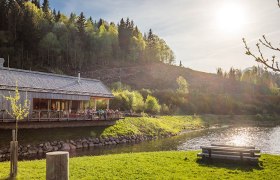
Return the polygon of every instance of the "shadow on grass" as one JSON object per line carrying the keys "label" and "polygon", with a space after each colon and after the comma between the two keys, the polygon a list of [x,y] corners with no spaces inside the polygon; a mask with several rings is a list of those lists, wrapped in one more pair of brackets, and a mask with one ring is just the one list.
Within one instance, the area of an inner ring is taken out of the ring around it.
{"label": "shadow on grass", "polygon": [[0,178],[0,180],[13,180],[17,178],[12,178],[8,176],[4,178]]}
{"label": "shadow on grass", "polygon": [[239,161],[225,160],[211,159],[207,159],[199,158],[195,161],[201,166],[206,167],[215,167],[224,168],[232,170],[239,170],[245,172],[249,172],[255,170],[264,170],[262,161],[256,162],[245,162]]}

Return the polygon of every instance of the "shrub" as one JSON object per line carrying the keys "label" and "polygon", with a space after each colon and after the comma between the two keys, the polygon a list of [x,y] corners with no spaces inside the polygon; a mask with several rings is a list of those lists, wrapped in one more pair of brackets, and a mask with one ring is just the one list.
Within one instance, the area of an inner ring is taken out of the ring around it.
{"label": "shrub", "polygon": [[145,102],[145,106],[146,112],[150,113],[155,114],[159,113],[160,111],[161,106],[159,105],[158,100],[154,97],[150,95],[148,95],[146,100]]}

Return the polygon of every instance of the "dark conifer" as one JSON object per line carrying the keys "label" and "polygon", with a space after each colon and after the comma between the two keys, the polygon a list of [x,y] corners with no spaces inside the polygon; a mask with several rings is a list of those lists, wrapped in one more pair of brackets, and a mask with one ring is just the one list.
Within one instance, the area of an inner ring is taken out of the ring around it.
{"label": "dark conifer", "polygon": [[78,30],[80,34],[80,35],[84,35],[85,31],[85,24],[86,20],[84,15],[83,12],[81,12],[79,17],[78,18],[76,23],[77,25]]}
{"label": "dark conifer", "polygon": [[42,9],[45,13],[49,12],[50,7],[49,6],[49,0],[44,0],[42,5]]}

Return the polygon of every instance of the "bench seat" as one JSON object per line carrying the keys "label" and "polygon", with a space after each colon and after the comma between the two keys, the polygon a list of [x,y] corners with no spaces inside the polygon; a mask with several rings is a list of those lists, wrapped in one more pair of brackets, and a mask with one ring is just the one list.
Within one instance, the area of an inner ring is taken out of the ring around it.
{"label": "bench seat", "polygon": [[262,156],[259,154],[260,150],[254,148],[256,147],[249,146],[251,147],[241,146],[221,145],[211,144],[211,146],[201,146],[202,152],[197,154],[197,156],[204,158],[211,159],[216,159],[235,160],[248,161],[257,162],[259,157]]}
{"label": "bench seat", "polygon": [[[208,153],[199,153],[196,155],[204,158],[222,159],[231,160],[241,160],[241,157],[240,156],[232,155],[216,154],[211,154],[211,156],[210,158]],[[242,160],[247,161],[259,162],[258,161],[258,157],[243,156],[242,159]]]}

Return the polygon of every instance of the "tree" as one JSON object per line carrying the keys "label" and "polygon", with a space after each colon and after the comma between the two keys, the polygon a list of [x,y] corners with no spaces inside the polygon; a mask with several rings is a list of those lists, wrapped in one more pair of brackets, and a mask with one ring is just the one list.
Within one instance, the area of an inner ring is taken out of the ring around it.
{"label": "tree", "polygon": [[42,6],[42,8],[45,13],[49,13],[50,6],[49,5],[49,0],[44,0]]}
{"label": "tree", "polygon": [[220,68],[217,68],[217,74],[219,77],[223,77],[223,72],[222,68],[218,67]]}
{"label": "tree", "polygon": [[77,25],[78,30],[81,36],[83,36],[85,32],[85,26],[86,20],[84,15],[83,12],[81,12],[79,17],[78,18],[76,23]]}
{"label": "tree", "polygon": [[[245,38],[243,38],[243,42],[245,46],[246,51],[245,54],[251,56],[255,59],[255,61],[262,64],[267,68],[272,70],[276,72],[280,72],[279,61],[276,60],[276,56],[274,55],[271,56],[271,58],[268,58],[264,57],[264,55],[262,51],[262,47],[264,47],[277,52],[280,52],[280,48],[273,45],[272,45],[271,41],[268,40],[264,34],[261,39],[260,37],[258,44],[257,42],[256,46],[258,51],[258,55],[254,54],[250,49],[246,42]],[[280,7],[280,0],[277,0],[278,4],[279,9]]]}
{"label": "tree", "polygon": [[145,102],[145,106],[146,112],[154,114],[156,114],[160,112],[161,107],[157,99],[154,97],[150,95],[148,95]]}
{"label": "tree", "polygon": [[56,54],[60,52],[60,45],[56,35],[54,33],[50,32],[51,33],[46,34],[42,40],[41,40],[39,44],[41,48],[42,52],[42,54],[45,54],[46,52],[47,58],[48,65],[52,65],[54,67],[55,65],[51,63],[51,61]]}
{"label": "tree", "polygon": [[182,62],[180,60],[179,67],[183,67]]}
{"label": "tree", "polygon": [[32,0],[31,2],[37,6],[39,9],[41,7],[40,2],[40,0]]}
{"label": "tree", "polygon": [[189,93],[188,86],[189,86],[185,78],[181,76],[179,76],[176,80],[176,81],[178,85],[178,87],[177,92],[187,94]]}
{"label": "tree", "polygon": [[16,177],[17,173],[17,164],[18,158],[17,160],[18,154],[18,143],[17,145],[18,137],[18,121],[22,120],[29,115],[30,103],[28,99],[27,98],[27,92],[26,95],[26,100],[25,98],[23,105],[22,103],[20,94],[18,89],[17,82],[16,85],[14,96],[11,95],[7,96],[3,96],[6,101],[10,102],[11,111],[6,110],[10,116],[14,118],[16,123],[15,126],[15,136],[12,143],[11,144],[11,169],[10,176],[12,177]]}

